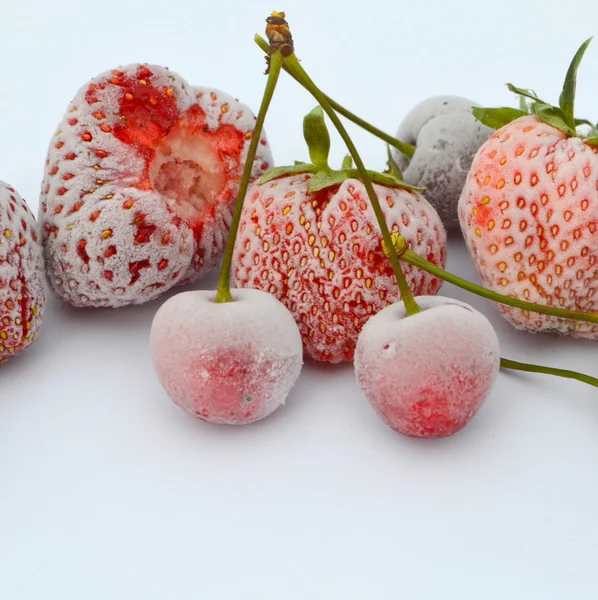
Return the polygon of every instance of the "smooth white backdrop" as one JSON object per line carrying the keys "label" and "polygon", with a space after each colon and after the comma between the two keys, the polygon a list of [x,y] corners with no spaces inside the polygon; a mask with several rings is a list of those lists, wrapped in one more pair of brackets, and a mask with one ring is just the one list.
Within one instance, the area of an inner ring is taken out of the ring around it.
{"label": "smooth white backdrop", "polygon": [[[307,364],[286,405],[263,422],[242,428],[209,426],[186,415],[167,400],[153,373],[148,348],[149,326],[163,298],[151,304],[115,310],[73,310],[50,299],[40,338],[23,356],[0,368],[0,598],[10,600],[199,599],[457,598],[462,599],[594,599],[598,582],[598,391],[580,383],[548,377],[503,372],[479,415],[459,435],[439,441],[409,440],[394,433],[379,420],[360,393],[350,365],[329,367]],[[0,178],[13,184],[36,212],[47,144],[71,97],[92,75],[133,61],[165,64],[194,84],[218,87],[257,109],[265,83],[263,54],[252,42],[271,10],[286,10],[302,64],[327,93],[391,134],[413,104],[433,94],[458,94],[491,106],[515,104],[505,82],[535,89],[540,96],[556,102],[568,63],[582,41],[598,32],[598,5],[594,0],[492,3],[426,0],[420,3],[292,1],[276,6],[262,0],[228,2],[135,0],[2,2],[0,125]],[[465,300],[484,312],[496,326],[505,356],[598,374],[596,342],[528,335],[510,328],[488,303],[445,284],[440,293]],[[278,165],[307,157],[301,134],[303,116],[315,103],[291,78],[283,75],[265,127]],[[590,47],[579,73],[578,115],[597,120],[598,39]],[[349,127],[370,168],[384,168],[385,147],[376,137]],[[459,235],[450,236],[448,269],[476,282],[477,278]],[[332,159],[339,163],[346,151],[335,136]],[[214,287],[215,273],[194,287]]]}

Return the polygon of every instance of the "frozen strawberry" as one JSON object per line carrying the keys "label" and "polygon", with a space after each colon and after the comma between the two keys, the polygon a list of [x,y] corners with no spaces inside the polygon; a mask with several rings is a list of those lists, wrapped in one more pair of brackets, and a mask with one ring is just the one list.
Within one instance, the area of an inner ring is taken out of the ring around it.
{"label": "frozen strawberry", "polygon": [[452,435],[463,428],[477,413],[495,382],[500,366],[499,342],[493,327],[483,315],[468,305],[453,299],[436,296],[415,298],[422,311],[407,317],[404,302],[398,302],[380,311],[365,324],[358,338],[354,362],[355,373],[360,387],[377,412],[391,428],[407,436],[430,438]]}
{"label": "frozen strawberry", "polygon": [[289,311],[271,295],[257,290],[232,290],[234,302],[214,303],[216,291],[193,291],[180,293],[168,299],[158,310],[152,323],[150,342],[153,361],[158,378],[170,398],[181,408],[200,419],[221,424],[247,424],[264,418],[283,404],[300,373],[303,360],[301,336]]}
{"label": "frozen strawberry", "polygon": [[33,342],[38,333],[46,303],[42,250],[38,225],[27,204],[14,189],[4,182],[0,182],[0,364],[19,354]]}
{"label": "frozen strawberry", "polygon": [[[347,178],[341,185],[315,192],[309,192],[310,173],[280,178],[263,184],[255,183],[248,193],[234,259],[234,284],[239,287],[249,287],[269,292],[285,304],[295,317],[302,335],[307,354],[317,360],[331,362],[351,361],[359,331],[369,317],[400,298],[392,267],[382,247],[382,236],[362,181]],[[443,268],[446,260],[446,234],[438,215],[419,192],[374,184],[374,188],[381,202],[389,229],[404,236],[410,248]],[[404,275],[415,294],[435,295],[441,287],[441,281],[421,270],[408,266]]]}
{"label": "frozen strawberry", "polygon": [[[460,199],[459,214],[463,234],[484,284],[490,289],[508,296],[544,305],[581,311],[597,311],[596,296],[598,284],[598,137],[579,133],[573,114],[573,98],[570,85],[566,82],[562,98],[563,108],[552,107],[527,91],[510,88],[532,100],[531,115],[511,108],[481,110],[476,113],[479,118],[499,128],[476,154]],[[598,340],[598,325],[534,313],[498,304],[500,313],[517,328],[537,332],[551,332]],[[578,53],[572,66],[576,68],[587,42]],[[566,81],[571,83],[571,68]]]}
{"label": "frozen strawberry", "polygon": [[[392,267],[382,243],[382,234],[359,174],[347,163],[341,171],[332,171],[327,164],[329,140],[320,109],[308,114],[304,122],[305,135],[314,164],[303,163],[272,169],[249,189],[242,216],[233,261],[233,281],[237,287],[261,289],[274,295],[291,311],[299,327],[307,355],[317,360],[335,363],[352,360],[359,331],[369,317],[398,299],[400,295]],[[405,185],[393,171],[370,174],[389,229],[404,236],[410,248],[438,266],[444,267],[446,259],[446,232],[437,213],[420,192]],[[421,270],[407,266],[405,273],[410,288],[417,294],[435,295],[443,282]]]}
{"label": "frozen strawberry", "polygon": [[[54,295],[74,306],[118,306],[147,302],[173,286],[202,277],[221,257],[231,219],[231,212],[255,120],[249,108],[218,89],[190,87],[180,76],[160,66],[135,64],[99,75],[78,91],[50,144],[40,200],[40,218],[48,280]],[[273,165],[266,136],[262,136],[251,174],[255,178]]]}

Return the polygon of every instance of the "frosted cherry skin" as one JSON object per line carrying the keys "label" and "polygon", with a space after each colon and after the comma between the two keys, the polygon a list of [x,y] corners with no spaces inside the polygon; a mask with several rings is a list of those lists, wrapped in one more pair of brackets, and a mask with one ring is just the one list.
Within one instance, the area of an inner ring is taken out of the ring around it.
{"label": "frosted cherry skin", "polygon": [[354,366],[358,384],[377,412],[392,429],[411,437],[434,438],[452,435],[463,428],[475,416],[495,382],[500,364],[499,340],[491,324],[481,313],[465,303],[439,296],[422,296],[415,299],[423,311],[407,317],[403,301],[392,304],[372,317],[363,328],[358,339],[355,355]]}
{"label": "frosted cherry skin", "polygon": [[284,403],[301,370],[303,362],[303,348],[300,334],[292,315],[281,303],[268,293],[251,289],[244,290],[232,289],[233,302],[214,303],[216,291],[187,291],[169,298],[158,310],[153,321],[150,334],[150,346],[155,371],[165,391],[175,404],[187,412],[203,420],[220,424],[246,424],[265,418]]}

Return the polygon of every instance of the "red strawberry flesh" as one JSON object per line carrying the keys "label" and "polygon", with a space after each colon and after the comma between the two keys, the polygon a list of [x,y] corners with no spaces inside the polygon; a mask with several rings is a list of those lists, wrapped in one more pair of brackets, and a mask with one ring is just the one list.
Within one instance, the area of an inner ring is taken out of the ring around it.
{"label": "red strawberry flesh", "polygon": [[[54,295],[74,306],[119,306],[150,301],[171,287],[200,278],[218,263],[224,250],[231,214],[255,121],[252,111],[233,97],[212,88],[192,88],[176,73],[156,65],[132,65],[98,76],[78,91],[50,144],[40,202],[40,215],[48,280]],[[265,136],[261,138],[252,172],[253,179],[271,167],[272,160]]]}

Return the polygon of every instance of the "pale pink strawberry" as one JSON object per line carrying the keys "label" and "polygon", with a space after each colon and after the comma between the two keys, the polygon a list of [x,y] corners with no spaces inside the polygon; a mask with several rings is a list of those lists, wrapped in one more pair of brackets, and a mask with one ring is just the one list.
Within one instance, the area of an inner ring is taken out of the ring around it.
{"label": "pale pink strawberry", "polygon": [[11,186],[0,181],[0,364],[17,355],[34,342],[40,327],[46,303],[42,250],[38,225],[27,204]]}
{"label": "pale pink strawberry", "polygon": [[[532,115],[518,118],[495,132],[476,154],[460,199],[459,216],[464,237],[485,286],[502,294],[544,305],[583,311],[597,311],[596,295],[598,288],[598,148],[577,137],[569,136]],[[537,332],[553,332],[598,340],[598,326],[590,323],[562,319],[501,305],[497,305],[503,316],[517,328]]]}
{"label": "pale pink strawberry", "polygon": [[[351,361],[359,332],[369,317],[400,298],[399,291],[390,262],[382,246],[382,236],[363,184],[358,179],[347,179],[340,184],[309,193],[310,173],[286,175],[265,183],[254,182],[246,197],[233,262],[233,279],[236,287],[256,288],[271,293],[291,311],[299,327],[307,355],[317,360],[331,362]],[[446,232],[437,213],[419,192],[400,188],[374,184],[390,231],[401,233],[413,250],[438,266],[444,267],[446,256]],[[441,287],[441,281],[422,270],[405,265],[404,269],[409,286],[415,294],[435,295]]]}
{"label": "pale pink strawberry", "polygon": [[[160,66],[135,64],[101,74],[78,91],[50,143],[40,201],[40,217],[48,279],[54,295],[74,306],[119,306],[150,301],[169,288],[198,278],[215,266],[222,255],[236,193],[256,118],[247,106],[219,90],[189,86],[178,74]],[[262,135],[252,174],[256,178],[273,164],[266,137]]]}

